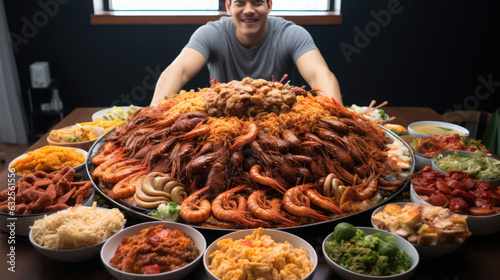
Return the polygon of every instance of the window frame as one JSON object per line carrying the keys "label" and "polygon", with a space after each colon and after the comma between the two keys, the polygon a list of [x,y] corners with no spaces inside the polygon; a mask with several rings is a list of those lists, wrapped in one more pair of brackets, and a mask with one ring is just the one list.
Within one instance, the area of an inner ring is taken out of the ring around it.
{"label": "window frame", "polygon": [[[201,25],[211,21],[218,20],[220,17],[228,15],[225,10],[224,1],[220,0],[219,7],[219,11],[110,11],[107,0],[93,0],[93,13],[90,18],[92,25]],[[279,16],[301,25],[340,25],[342,22],[342,15],[340,12],[341,0],[331,0],[330,7],[331,11],[275,11],[271,12],[272,15]]]}

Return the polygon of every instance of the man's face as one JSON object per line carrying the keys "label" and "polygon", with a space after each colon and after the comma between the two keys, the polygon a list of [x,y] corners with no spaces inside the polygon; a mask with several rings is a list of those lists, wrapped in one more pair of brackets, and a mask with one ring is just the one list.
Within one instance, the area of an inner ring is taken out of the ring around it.
{"label": "man's face", "polygon": [[235,0],[226,0],[226,7],[227,11],[232,17],[237,30],[238,39],[242,36],[247,38],[264,39],[267,29],[267,16],[271,11],[272,5],[272,1],[269,1],[269,6],[265,0],[245,0],[241,1]]}

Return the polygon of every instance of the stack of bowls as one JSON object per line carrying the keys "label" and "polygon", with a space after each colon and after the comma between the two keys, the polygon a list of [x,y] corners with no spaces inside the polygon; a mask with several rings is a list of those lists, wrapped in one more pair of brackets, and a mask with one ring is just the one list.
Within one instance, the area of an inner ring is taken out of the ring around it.
{"label": "stack of bowls", "polygon": [[[420,121],[411,123],[408,127],[408,133],[412,136],[418,138],[430,137],[435,136],[441,136],[436,134],[426,134],[415,131],[415,127],[426,125],[446,128],[447,129],[453,129],[453,131],[457,131],[459,135],[468,136],[470,132],[465,128],[457,125],[445,122],[435,121]],[[430,166],[432,161],[432,157],[423,155],[417,152],[413,151],[415,158],[415,169],[418,170],[422,169],[426,166]]]}

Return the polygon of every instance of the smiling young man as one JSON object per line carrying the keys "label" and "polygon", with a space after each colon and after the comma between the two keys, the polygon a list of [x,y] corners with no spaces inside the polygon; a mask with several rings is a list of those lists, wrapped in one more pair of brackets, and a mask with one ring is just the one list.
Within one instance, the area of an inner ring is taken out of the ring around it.
{"label": "smiling young man", "polygon": [[241,80],[246,77],[279,80],[286,74],[291,75],[296,65],[300,74],[311,88],[318,88],[323,90],[317,94],[332,97],[342,103],[338,81],[327,65],[309,33],[302,27],[278,17],[268,16],[272,9],[272,0],[246,0],[240,1],[226,0],[226,11],[232,17],[223,17],[216,21],[207,23],[196,30],[188,43],[177,57],[162,73],[157,83],[151,105],[157,105],[164,96],[172,93],[176,93],[206,65],[210,73],[210,77],[220,82],[229,82],[233,80]]}

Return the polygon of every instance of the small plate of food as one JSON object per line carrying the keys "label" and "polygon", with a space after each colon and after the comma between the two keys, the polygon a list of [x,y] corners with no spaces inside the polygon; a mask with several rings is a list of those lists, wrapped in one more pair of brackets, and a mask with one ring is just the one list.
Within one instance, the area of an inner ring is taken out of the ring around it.
{"label": "small plate of food", "polygon": [[452,213],[449,209],[437,206],[432,206],[409,202],[397,202],[384,205],[376,209],[372,214],[371,219],[372,225],[376,228],[388,231],[402,237],[407,240],[415,246],[421,258],[438,258],[453,252],[459,248],[471,235],[466,222],[468,216]]}
{"label": "small plate of food", "polygon": [[37,251],[49,258],[64,262],[79,262],[87,260],[98,255],[106,240],[123,229],[125,222],[124,215],[116,208],[111,209],[96,207],[96,201],[91,207],[83,206],[78,206],[69,208],[44,217],[35,221],[30,231],[29,238],[30,241]]}
{"label": "small plate of food", "polygon": [[432,169],[443,174],[453,170],[461,170],[468,174],[471,178],[481,182],[487,182],[494,186],[500,186],[500,161],[490,156],[487,156],[479,152],[474,152],[460,151],[447,151],[436,154],[432,160]]}
{"label": "small plate of food", "polygon": [[482,182],[472,179],[465,171],[454,170],[444,174],[434,171],[431,166],[427,166],[416,174],[411,180],[410,189],[410,198],[412,202],[428,205],[439,206],[448,208],[454,213],[468,215],[467,221],[468,227],[473,236],[487,235],[495,233],[500,231],[500,202],[498,199],[498,189],[487,182]]}
{"label": "small plate of food", "polygon": [[415,271],[419,262],[419,254],[413,245],[405,239],[397,235],[390,232],[375,228],[361,227],[355,227],[351,224],[344,222],[337,224],[332,233],[325,238],[322,245],[322,249],[325,260],[330,268],[339,276],[344,279],[364,280],[373,279],[393,279],[401,280],[411,278]]}
{"label": "small plate of food", "polygon": [[[203,260],[206,271],[210,279],[216,280],[229,277],[235,279],[242,275],[247,275],[248,278],[256,279],[264,273],[271,275],[273,271],[285,279],[303,279],[307,280],[312,279],[318,263],[318,258],[315,250],[309,243],[297,236],[283,231],[268,229],[258,228],[256,229],[241,230],[224,235],[215,241],[208,247]],[[233,261],[236,257],[242,260],[236,263]],[[245,265],[245,263],[254,263],[257,265]]]}
{"label": "small plate of food", "polygon": [[131,115],[136,111],[144,107],[134,106],[136,105],[131,105],[129,106],[114,106],[110,108],[103,109],[98,111],[92,115],[92,120],[95,121],[100,121],[105,120],[109,121],[116,120],[120,120],[124,121]]}
{"label": "small plate of food", "polygon": [[388,116],[384,110],[380,109],[380,108],[388,103],[387,101],[386,101],[375,107],[372,106],[375,104],[375,101],[371,101],[373,102],[368,106],[359,106],[355,104],[353,104],[350,106],[346,106],[346,108],[373,121],[379,123],[381,123],[389,121],[390,117]]}
{"label": "small plate of food", "polygon": [[124,123],[124,120],[98,120],[98,121],[78,123],[74,125],[52,130],[47,138],[47,142],[51,145],[56,146],[64,146],[78,148],[86,150],[89,150],[90,148],[97,139],[114,128]]}
{"label": "small plate of food", "polygon": [[74,168],[77,173],[82,170],[85,164],[86,159],[88,155],[87,151],[77,148],[67,147],[51,146],[47,145],[21,155],[12,160],[9,166],[9,171],[15,175],[16,180],[18,180],[24,175],[34,173],[38,171],[50,172],[54,171],[61,170],[67,166]]}
{"label": "small plate of food", "polygon": [[192,272],[201,261],[206,248],[206,243],[205,239],[201,233],[195,229],[187,225],[164,221],[148,222],[135,225],[125,229],[108,239],[102,248],[100,254],[102,262],[109,273],[115,278],[119,280],[130,279],[148,279],[146,280],[166,279],[175,280],[184,278]]}
{"label": "small plate of food", "polygon": [[426,166],[432,166],[432,157],[441,152],[459,150],[473,152],[480,152],[486,155],[489,155],[488,149],[478,141],[466,136],[461,136],[457,134],[453,134],[451,135],[424,137],[413,137],[410,143],[410,147],[412,148],[416,161],[416,169],[418,170],[422,169]]}
{"label": "small plate of food", "polygon": [[[29,234],[29,228],[35,220],[42,218],[44,216],[78,204],[88,206],[92,205],[95,192],[91,181],[82,181],[78,180],[74,169],[70,167],[66,167],[61,170],[48,173],[43,171],[38,171],[34,173],[24,175],[13,185],[0,193],[0,229],[6,232],[11,232],[8,221],[10,217],[16,219],[15,235],[26,236]],[[15,196],[15,205],[9,204],[10,198]]]}
{"label": "small plate of food", "polygon": [[408,128],[409,134],[419,138],[422,137],[441,136],[457,134],[461,136],[469,136],[469,131],[465,128],[461,126],[454,124],[445,122],[437,121],[419,121],[409,124]]}

